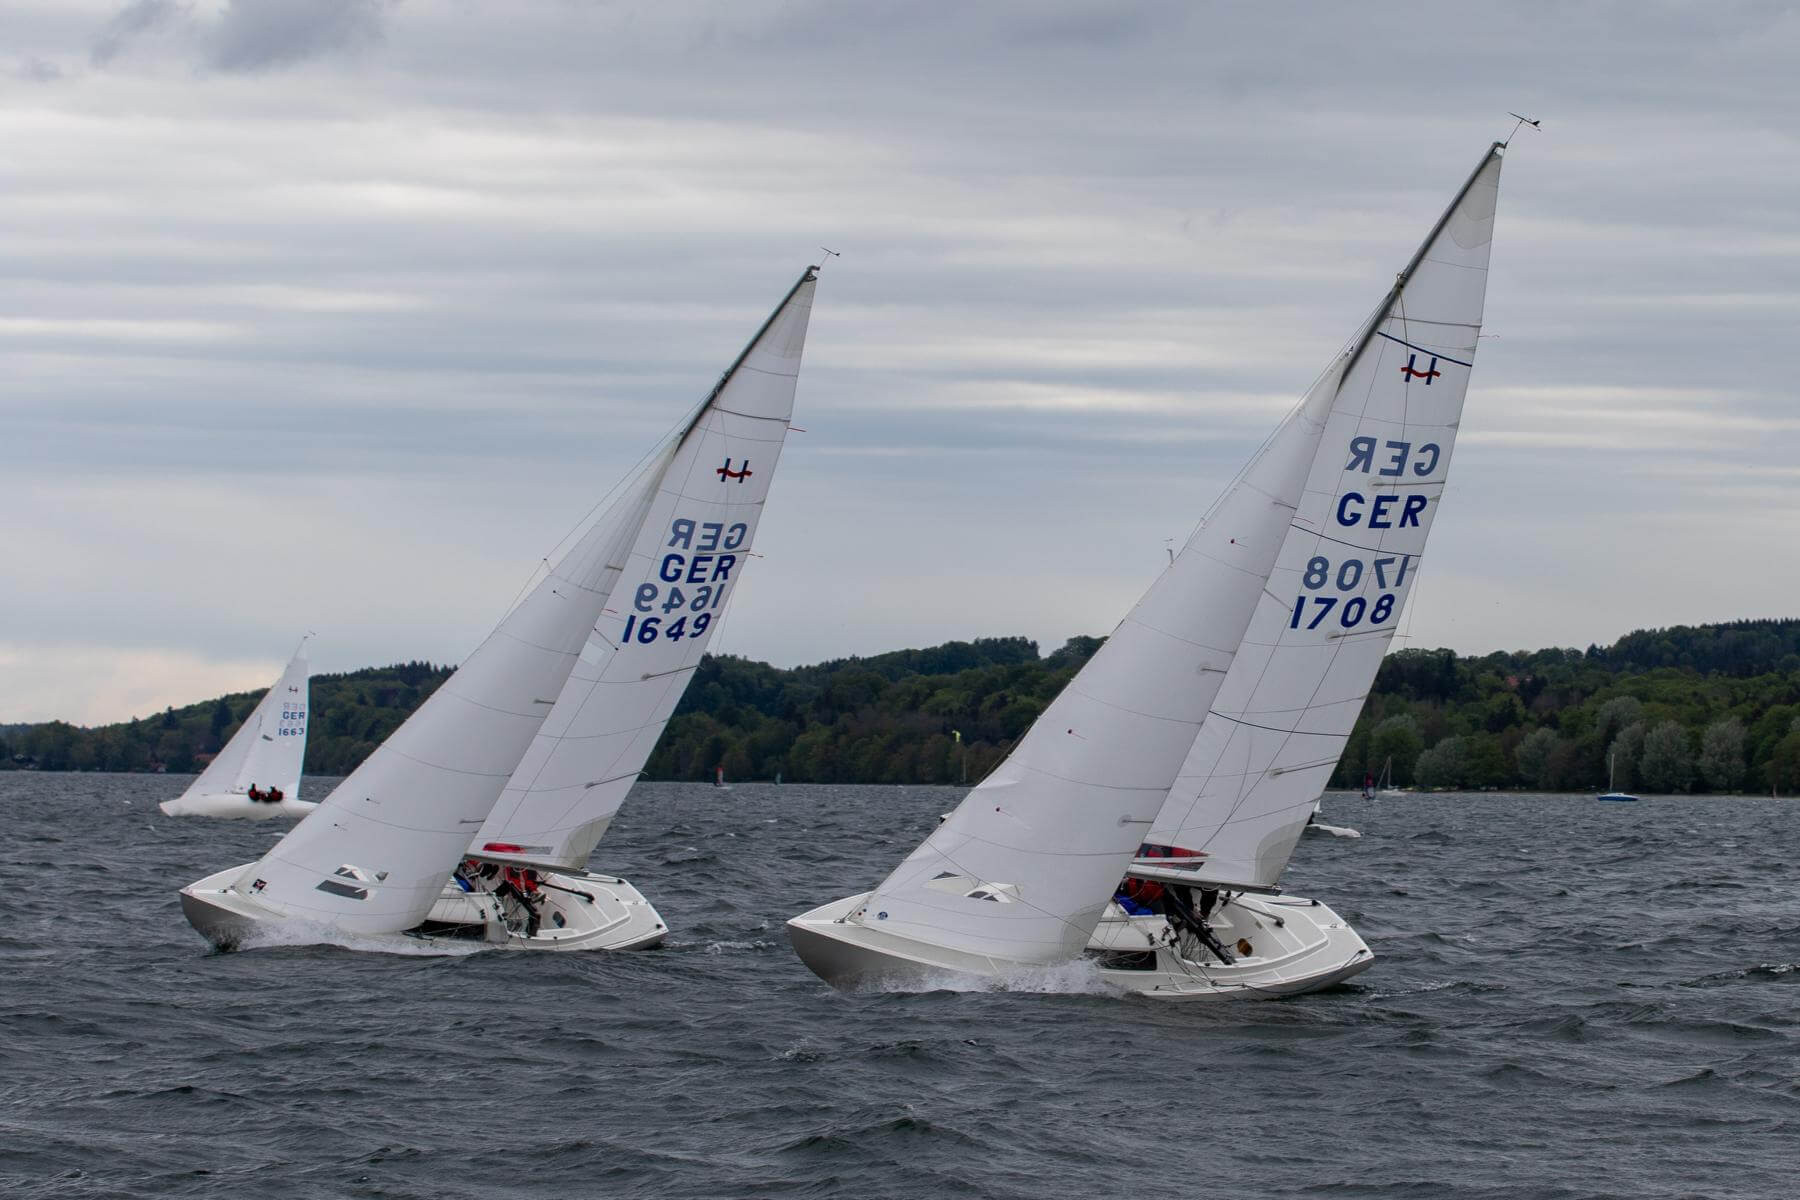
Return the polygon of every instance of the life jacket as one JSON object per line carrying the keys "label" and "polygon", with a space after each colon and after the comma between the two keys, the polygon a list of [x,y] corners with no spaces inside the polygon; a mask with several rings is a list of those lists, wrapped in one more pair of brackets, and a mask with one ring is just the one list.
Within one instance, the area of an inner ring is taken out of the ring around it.
{"label": "life jacket", "polygon": [[1121,891],[1139,904],[1146,906],[1152,905],[1164,895],[1164,886],[1159,882],[1128,877],[1124,882]]}

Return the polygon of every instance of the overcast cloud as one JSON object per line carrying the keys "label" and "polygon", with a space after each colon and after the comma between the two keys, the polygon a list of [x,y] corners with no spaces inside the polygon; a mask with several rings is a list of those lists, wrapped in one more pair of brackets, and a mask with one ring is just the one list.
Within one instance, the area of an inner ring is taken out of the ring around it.
{"label": "overcast cloud", "polygon": [[1635,627],[1796,613],[1800,421],[1788,383],[1800,373],[1800,150],[1800,15],[1788,4],[726,3],[47,0],[0,5],[0,512],[0,720],[115,720],[271,679],[301,632],[314,629],[319,670],[466,655],[561,536],[715,378],[821,244],[844,251],[822,277],[795,422],[749,578],[714,649],[786,664],[979,635],[1026,634],[1045,644],[1109,630],[1232,474],[1367,312],[1513,109],[1544,118],[1514,141],[1503,179],[1485,333],[1453,474],[1402,643],[1472,651],[1606,642]]}

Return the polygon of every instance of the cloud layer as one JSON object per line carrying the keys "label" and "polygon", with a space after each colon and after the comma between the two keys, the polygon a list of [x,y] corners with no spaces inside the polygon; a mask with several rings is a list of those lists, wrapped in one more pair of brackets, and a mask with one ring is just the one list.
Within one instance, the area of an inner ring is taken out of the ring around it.
{"label": "cloud layer", "polygon": [[[311,627],[321,669],[466,654],[569,524],[709,385],[803,264],[836,247],[820,289],[794,438],[773,493],[755,570],[716,648],[787,663],[965,636],[1023,632],[1049,642],[1110,627],[1238,466],[1373,303],[1512,108],[1546,119],[1518,137],[1505,172],[1484,341],[1449,496],[1408,621],[1412,643],[1470,650],[1604,641],[1639,626],[1790,613],[1800,571],[1781,550],[1800,510],[1793,403],[1800,279],[1794,72],[1800,25],[1789,6],[1372,4],[1304,9],[1160,4],[463,4],[269,1],[69,4],[15,4],[0,70],[4,255],[0,339],[9,565],[0,585],[0,720],[119,718],[224,686],[260,686]],[[150,661],[167,686],[138,689]]]}

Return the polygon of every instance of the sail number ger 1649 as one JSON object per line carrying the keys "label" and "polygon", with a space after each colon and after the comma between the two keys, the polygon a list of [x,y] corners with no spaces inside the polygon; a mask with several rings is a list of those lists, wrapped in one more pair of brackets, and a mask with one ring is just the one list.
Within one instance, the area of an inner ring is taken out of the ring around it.
{"label": "sail number ger 1649", "polygon": [[725,597],[739,554],[714,552],[739,548],[749,534],[746,524],[697,523],[684,518],[671,521],[670,535],[655,571],[655,580],[639,584],[619,643],[623,645],[635,642],[646,644],[662,639],[675,641],[704,634]]}

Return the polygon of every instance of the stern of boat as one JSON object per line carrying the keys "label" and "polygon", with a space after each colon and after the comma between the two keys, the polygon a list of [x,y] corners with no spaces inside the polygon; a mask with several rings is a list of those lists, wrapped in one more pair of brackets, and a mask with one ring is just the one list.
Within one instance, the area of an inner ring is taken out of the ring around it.
{"label": "stern of boat", "polygon": [[1212,912],[1208,923],[1234,959],[1229,964],[1188,940],[1170,946],[1165,921],[1161,916],[1128,916],[1114,904],[1088,946],[1100,959],[1100,977],[1107,983],[1130,993],[1164,1000],[1263,999],[1300,995],[1334,986],[1368,969],[1376,959],[1362,938],[1331,907],[1307,898],[1235,895]]}
{"label": "stern of boat", "polygon": [[430,940],[483,941],[511,949],[563,951],[648,949],[660,944],[667,937],[667,924],[642,893],[625,879],[588,872],[541,870],[536,898],[537,929],[529,934],[528,915],[514,898],[504,899],[488,890],[465,890],[454,880],[448,882],[424,924],[409,933]]}
{"label": "stern of boat", "polygon": [[559,951],[651,949],[666,939],[668,928],[658,912],[636,887],[624,879],[587,872],[546,871],[541,878],[543,900],[537,936],[528,938],[516,931],[508,942],[513,947]]}

